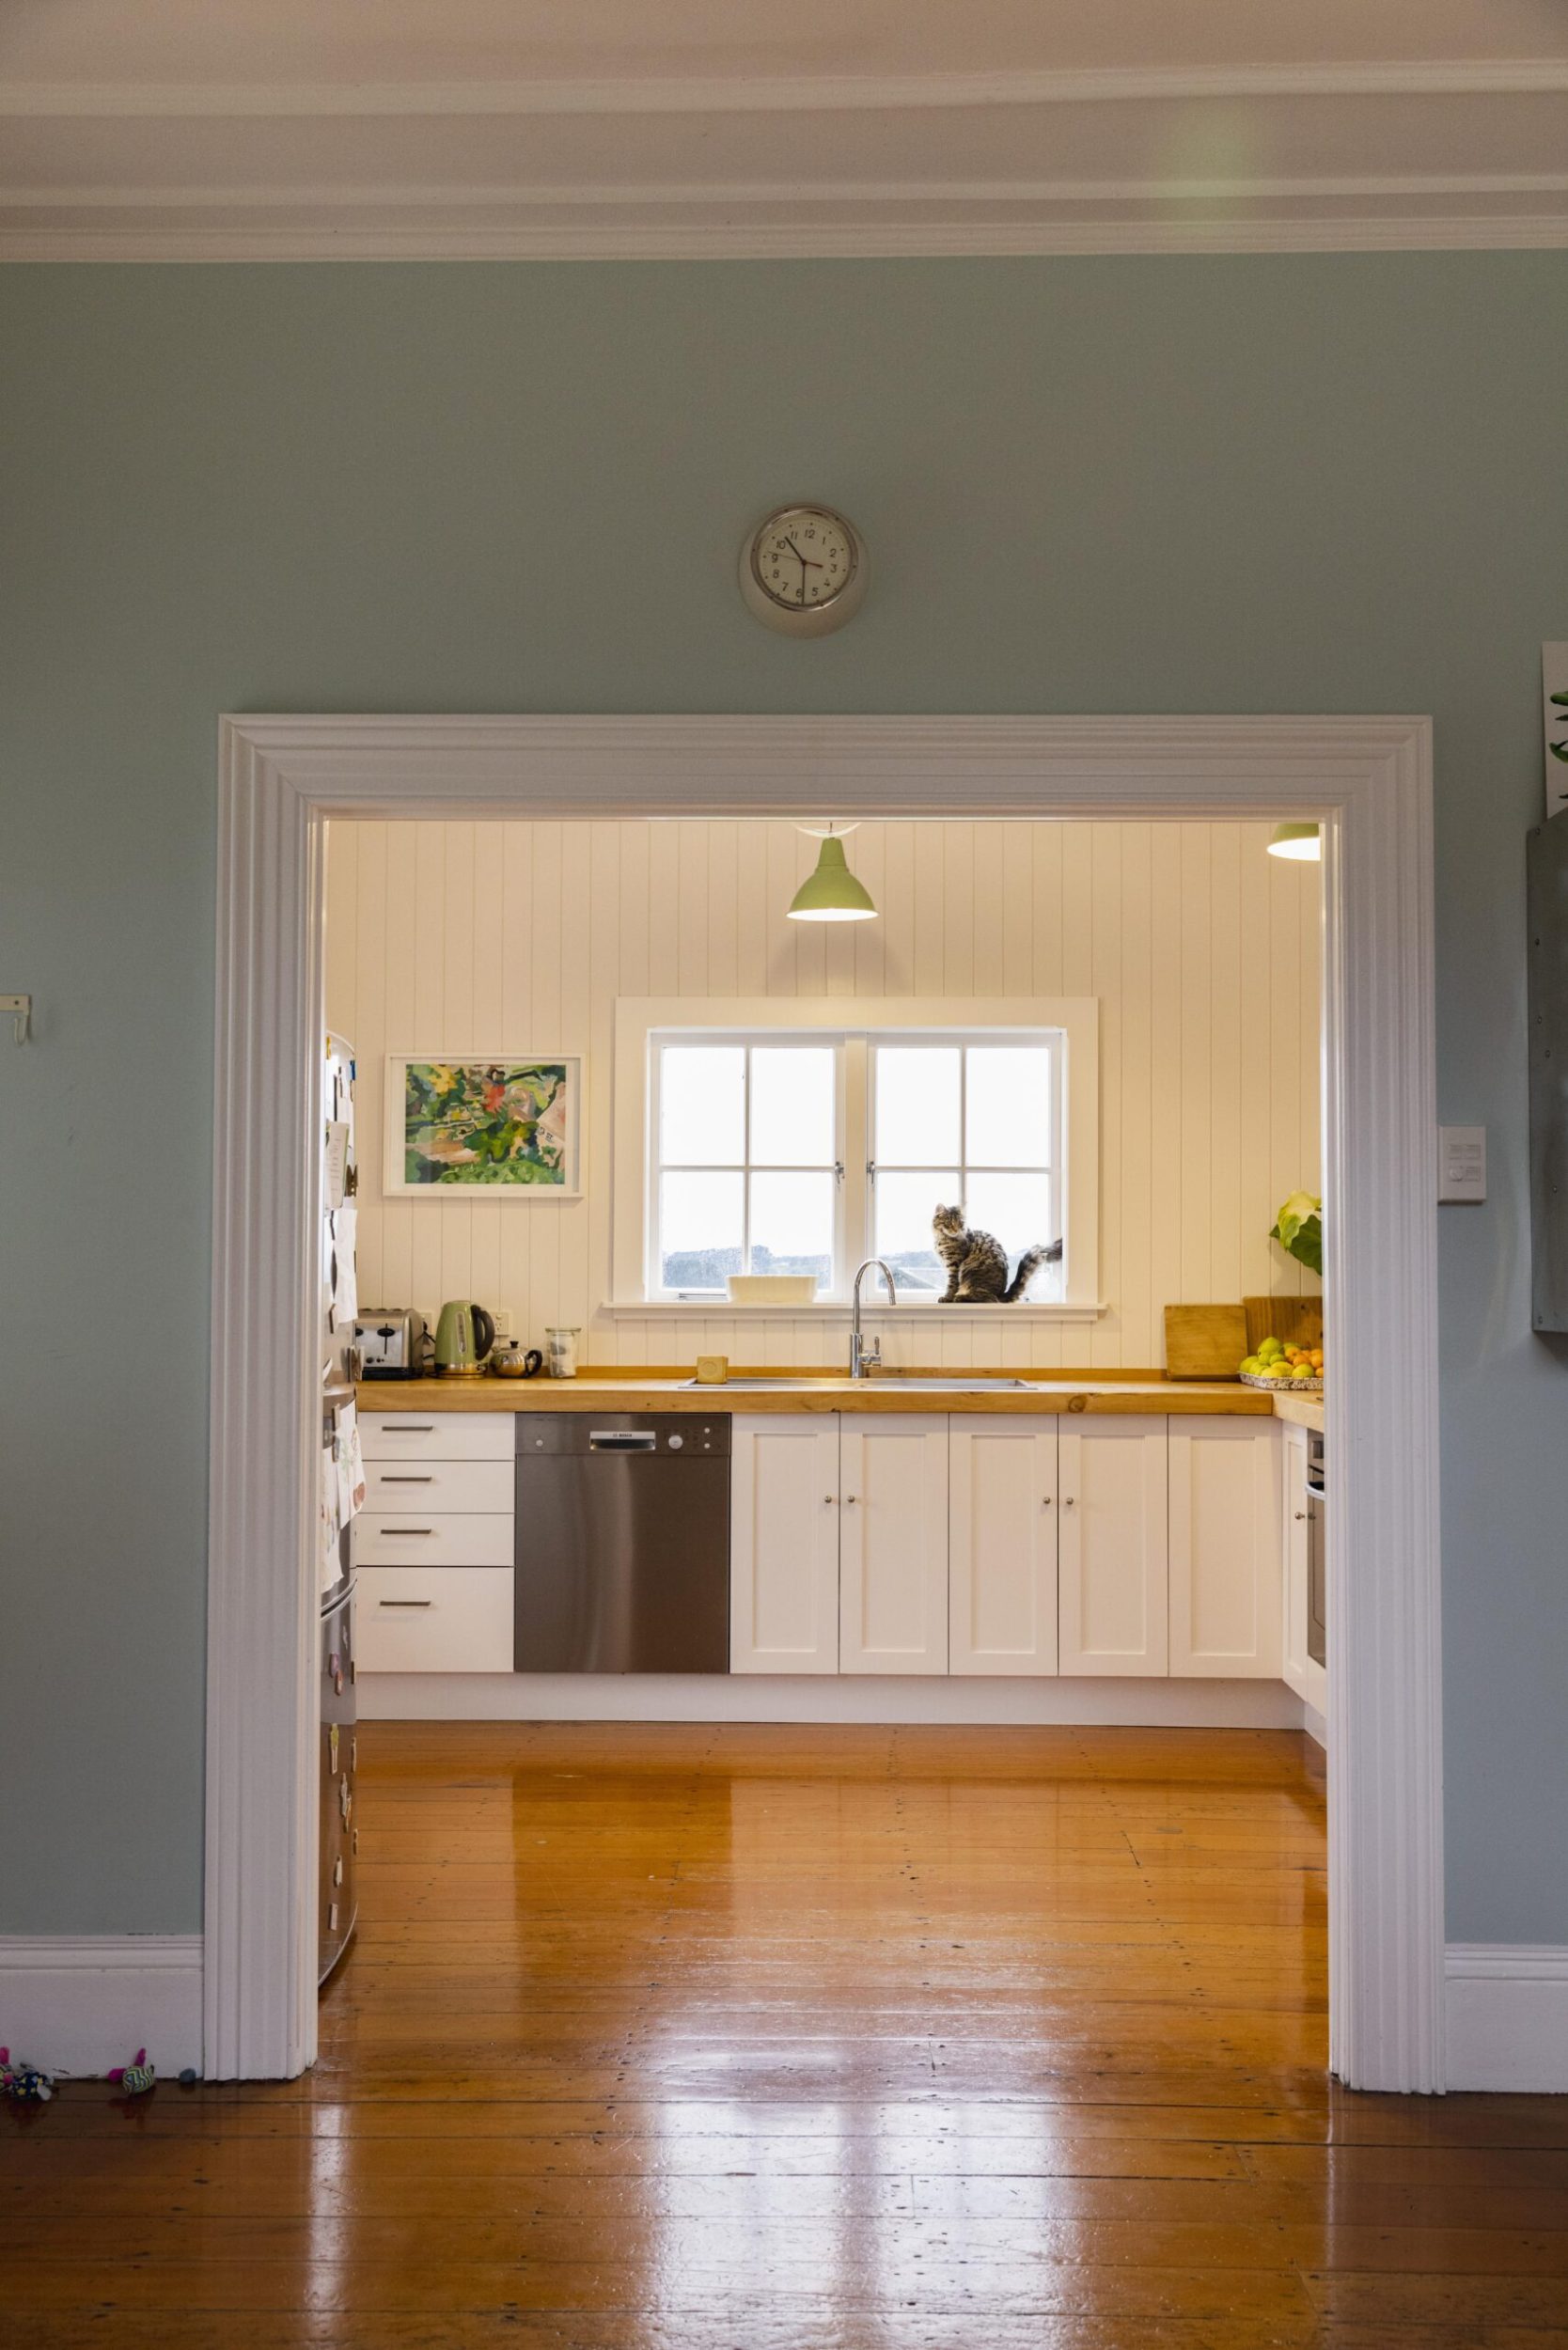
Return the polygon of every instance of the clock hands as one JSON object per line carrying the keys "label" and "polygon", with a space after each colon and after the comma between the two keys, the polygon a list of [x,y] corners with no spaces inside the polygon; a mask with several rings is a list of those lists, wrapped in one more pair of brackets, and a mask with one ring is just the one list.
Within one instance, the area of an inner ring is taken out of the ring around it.
{"label": "clock hands", "polygon": [[805,602],[807,586],[806,572],[808,568],[824,568],[819,559],[805,557],[793,541],[792,538],[786,537],[785,543],[802,565],[802,597]]}

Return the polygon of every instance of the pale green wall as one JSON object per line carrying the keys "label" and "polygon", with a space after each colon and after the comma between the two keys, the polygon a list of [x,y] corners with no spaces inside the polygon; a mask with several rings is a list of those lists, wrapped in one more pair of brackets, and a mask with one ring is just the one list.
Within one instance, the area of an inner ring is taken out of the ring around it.
{"label": "pale green wall", "polygon": [[[4,1929],[180,1931],[199,1924],[212,881],[216,713],[232,711],[1419,712],[1437,721],[1441,1109],[1491,1126],[1491,1204],[1442,1215],[1450,1927],[1459,1938],[1568,1941],[1568,1375],[1528,1329],[1520,860],[1541,801],[1538,642],[1568,634],[1568,256],[1545,254],[857,264],[16,268],[0,273],[0,986],[33,990],[39,1042],[24,1056],[0,1040],[0,1153]],[[816,646],[776,641],[745,617],[731,581],[741,525],[771,501],[805,493],[840,502],[869,532],[878,584],[853,628]]]}

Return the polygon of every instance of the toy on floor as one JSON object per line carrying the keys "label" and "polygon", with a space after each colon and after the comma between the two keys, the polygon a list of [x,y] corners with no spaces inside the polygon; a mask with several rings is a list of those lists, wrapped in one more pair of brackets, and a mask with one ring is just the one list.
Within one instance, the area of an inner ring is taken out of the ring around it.
{"label": "toy on floor", "polygon": [[54,2077],[39,2067],[22,2060],[12,2063],[8,2047],[0,2046],[0,2093],[18,2103],[31,2104],[48,2102],[54,2094]]}
{"label": "toy on floor", "polygon": [[118,2087],[122,2094],[132,2096],[146,2093],[156,2086],[155,2067],[147,2062],[147,2048],[139,2049],[133,2062],[112,2070],[107,2075],[108,2082]]}

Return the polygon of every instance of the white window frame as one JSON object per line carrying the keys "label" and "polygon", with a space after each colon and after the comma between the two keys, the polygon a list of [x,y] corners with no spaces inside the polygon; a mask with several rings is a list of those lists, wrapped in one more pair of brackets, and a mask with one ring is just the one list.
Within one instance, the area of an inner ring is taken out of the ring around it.
{"label": "white window frame", "polygon": [[[611,1312],[637,1316],[782,1315],[843,1314],[847,1294],[820,1296],[813,1307],[741,1307],[716,1295],[660,1293],[652,1278],[656,1157],[654,1042],[679,1031],[682,1042],[716,1043],[763,1034],[781,1042],[846,1040],[841,1067],[843,1131],[850,1139],[870,1135],[866,1039],[905,1032],[911,1041],[1023,1039],[1052,1031],[1058,1041],[1060,1165],[1055,1172],[1064,1244],[1058,1295],[1009,1307],[944,1306],[901,1295],[900,1312],[1030,1315],[1044,1320],[1092,1321],[1105,1309],[1099,1293],[1099,1006],[1094,998],[621,998],[617,1003]],[[857,1216],[863,1242],[870,1230],[869,1184],[860,1168],[849,1163],[839,1195],[835,1253],[847,1273]]]}
{"label": "white window frame", "polygon": [[[658,1255],[659,1182],[663,1172],[683,1163],[662,1160],[657,1146],[661,1123],[661,1047],[671,1042],[696,1047],[736,1045],[751,1048],[764,1039],[732,1027],[681,1027],[650,1030],[644,1046],[648,1089],[644,1186],[644,1283],[648,1300],[701,1308],[715,1303],[725,1310],[731,1309],[726,1292],[668,1292],[656,1279]],[[836,1157],[832,1250],[835,1265],[843,1266],[851,1220],[848,1204],[851,1170],[846,1161]],[[823,1172],[823,1164],[787,1168],[754,1161],[750,1155],[750,1086],[747,1070],[745,1154],[735,1170],[743,1176],[743,1236],[749,1235],[749,1177],[758,1171]],[[840,1053],[836,1065],[834,1123],[836,1149],[851,1129],[849,1051]],[[775,1046],[840,1044],[848,1042],[842,1028],[835,1032],[814,1029],[767,1031],[765,1042]],[[819,1291],[819,1302],[839,1294],[835,1291]]]}
{"label": "white window frame", "polygon": [[[883,1175],[925,1171],[910,1163],[880,1160],[875,1152],[877,1073],[874,1048],[883,1044],[945,1047],[961,1051],[959,1119],[959,1197],[967,1208],[969,1174],[976,1172],[1034,1172],[1019,1164],[1009,1167],[970,1162],[967,1150],[967,1049],[999,1041],[996,1030],[950,1025],[923,1031],[868,1029],[865,1041],[865,1100],[864,1135],[866,1165],[862,1189],[864,1254],[870,1255],[876,1248],[875,1181]],[[1035,1238],[1047,1243],[1066,1234],[1066,1069],[1070,1054],[1064,1031],[1055,1025],[1023,1032],[1009,1030],[1002,1035],[1020,1042],[1046,1042],[1051,1054],[1051,1126],[1054,1159],[1046,1171],[1053,1215]],[[918,1294],[901,1291],[901,1303],[920,1303]]]}

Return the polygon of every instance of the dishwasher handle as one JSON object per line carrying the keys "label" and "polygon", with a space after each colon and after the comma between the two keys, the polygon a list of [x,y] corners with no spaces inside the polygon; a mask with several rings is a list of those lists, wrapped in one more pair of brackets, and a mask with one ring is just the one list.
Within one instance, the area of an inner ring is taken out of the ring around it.
{"label": "dishwasher handle", "polygon": [[614,1431],[602,1430],[588,1432],[589,1451],[619,1453],[649,1453],[656,1450],[658,1438],[655,1432]]}

